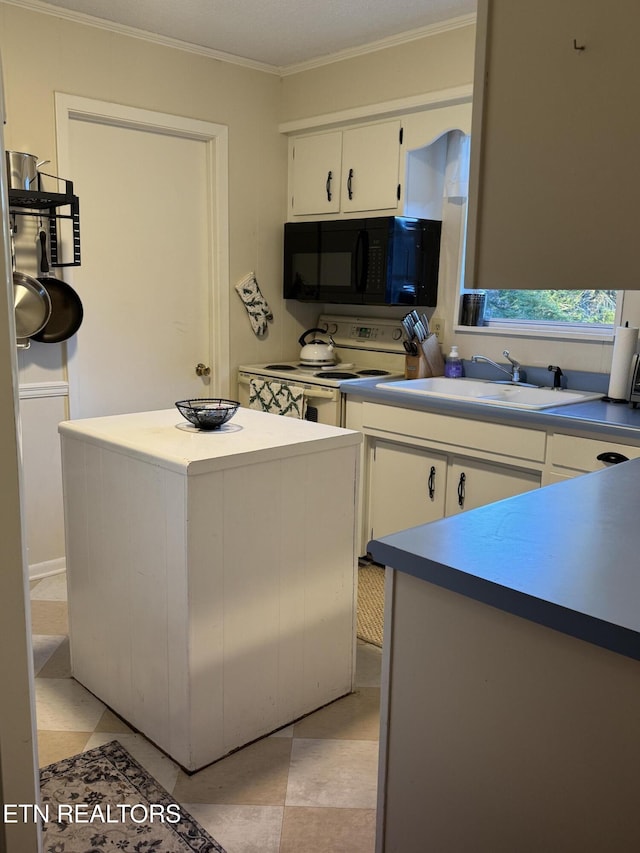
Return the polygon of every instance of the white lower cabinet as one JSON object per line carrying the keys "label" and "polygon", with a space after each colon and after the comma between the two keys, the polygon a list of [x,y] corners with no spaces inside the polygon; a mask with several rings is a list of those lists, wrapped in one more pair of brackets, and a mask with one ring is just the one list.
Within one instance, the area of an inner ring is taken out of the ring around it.
{"label": "white lower cabinet", "polygon": [[392,441],[375,440],[372,450],[369,487],[369,538],[378,538],[411,527],[449,516],[540,487],[541,473],[477,459],[441,453]]}
{"label": "white lower cabinet", "polygon": [[554,433],[550,437],[547,469],[544,478],[544,485],[553,483],[585,473],[596,471],[640,456],[640,446],[612,442],[605,439],[594,439]]}
{"label": "white lower cabinet", "polygon": [[370,538],[377,538],[394,532],[441,518],[445,512],[445,493],[447,478],[447,456],[397,443],[382,440],[376,442],[373,448],[373,460],[371,469],[370,512]]}
{"label": "white lower cabinet", "polygon": [[540,487],[541,483],[540,472],[517,469],[506,465],[498,465],[473,459],[454,458],[449,463],[448,472],[445,515],[449,516]]}

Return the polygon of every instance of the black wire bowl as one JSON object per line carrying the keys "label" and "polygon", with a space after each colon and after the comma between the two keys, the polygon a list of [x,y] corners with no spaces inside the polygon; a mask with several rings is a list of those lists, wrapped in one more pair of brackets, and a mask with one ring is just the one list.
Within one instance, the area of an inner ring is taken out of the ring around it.
{"label": "black wire bowl", "polygon": [[216,430],[233,417],[240,405],[238,401],[216,398],[198,398],[176,402],[175,406],[188,421],[201,430]]}

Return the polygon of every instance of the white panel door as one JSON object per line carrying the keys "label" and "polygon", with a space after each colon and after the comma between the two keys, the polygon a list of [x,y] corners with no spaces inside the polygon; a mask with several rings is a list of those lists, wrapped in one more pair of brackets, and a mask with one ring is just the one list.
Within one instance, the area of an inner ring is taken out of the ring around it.
{"label": "white panel door", "polygon": [[69,173],[80,201],[82,265],[73,271],[73,282],[84,304],[84,321],[70,348],[70,404],[72,417],[88,417],[167,408],[176,401],[193,396],[208,396],[210,380],[196,375],[196,365],[211,366],[210,339],[210,229],[207,152],[205,141],[134,127],[71,119],[69,123]]}

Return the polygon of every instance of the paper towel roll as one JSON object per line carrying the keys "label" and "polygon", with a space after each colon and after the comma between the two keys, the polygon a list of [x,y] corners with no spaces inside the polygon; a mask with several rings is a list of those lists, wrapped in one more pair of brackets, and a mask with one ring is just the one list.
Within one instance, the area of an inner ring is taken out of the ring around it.
{"label": "paper towel roll", "polygon": [[633,356],[637,349],[639,331],[637,327],[625,327],[616,327],[608,393],[608,397],[613,400],[628,400],[629,392],[630,373]]}

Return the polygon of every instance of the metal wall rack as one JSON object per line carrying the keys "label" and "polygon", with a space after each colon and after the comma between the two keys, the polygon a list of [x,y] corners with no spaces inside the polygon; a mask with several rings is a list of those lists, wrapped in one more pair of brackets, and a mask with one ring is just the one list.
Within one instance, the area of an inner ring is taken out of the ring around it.
{"label": "metal wall rack", "polygon": [[[38,173],[38,188],[34,190],[18,189],[8,189],[10,213],[16,216],[34,216],[47,218],[50,247],[50,266],[55,267],[79,266],[81,262],[79,209],[79,200],[73,191],[73,182],[56,176],[45,175],[65,183],[64,193],[41,190],[41,175],[46,173]],[[73,260],[64,263],[60,255],[58,227],[58,220],[70,220],[72,229],[73,249]],[[68,208],[68,212],[60,212],[61,208]]]}

